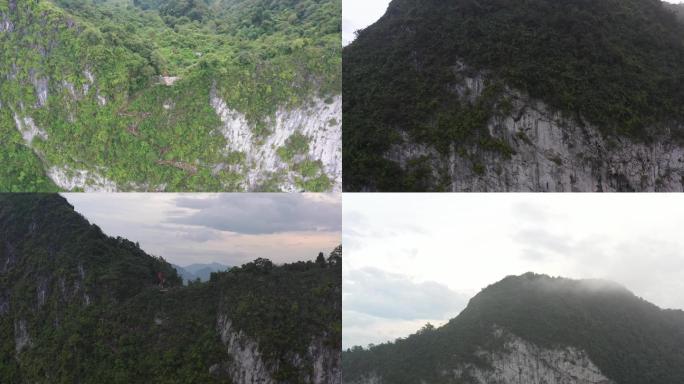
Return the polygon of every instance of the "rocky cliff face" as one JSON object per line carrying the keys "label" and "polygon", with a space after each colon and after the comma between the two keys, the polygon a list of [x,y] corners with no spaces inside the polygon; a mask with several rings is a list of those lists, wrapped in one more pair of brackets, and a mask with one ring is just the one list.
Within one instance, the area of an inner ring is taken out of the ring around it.
{"label": "rocky cliff face", "polygon": [[[227,144],[225,151],[244,154],[246,160],[244,164],[231,165],[223,164],[213,164],[214,172],[218,172],[228,168],[234,172],[245,175],[244,190],[253,190],[277,173],[285,176],[278,184],[278,188],[284,191],[295,192],[301,189],[296,182],[297,174],[289,170],[289,166],[277,155],[277,149],[285,145],[287,139],[296,133],[304,135],[309,141],[307,153],[300,156],[299,160],[320,161],[322,171],[332,183],[332,191],[341,192],[342,174],[341,133],[341,97],[335,97],[327,101],[312,99],[305,107],[293,109],[280,108],[272,119],[268,122],[271,132],[264,138],[256,138],[252,131],[253,127],[242,113],[232,109],[212,90],[209,102],[223,124],[220,128],[220,133],[226,138]],[[67,164],[50,164],[43,152],[32,145],[35,138],[39,138],[44,142],[49,142],[49,135],[46,129],[37,126],[30,114],[32,108],[40,109],[45,107],[49,94],[47,78],[36,82],[35,92],[38,103],[29,110],[22,103],[18,111],[9,106],[13,113],[16,128],[23,137],[25,145],[30,148],[45,162],[47,176],[60,188],[67,191],[80,190],[88,192],[113,192],[119,190],[165,190],[165,185],[148,186],[131,183],[120,185],[102,175],[106,171],[106,167],[95,165],[79,169]],[[95,85],[95,76],[88,70],[84,70],[84,74],[86,81],[81,92],[76,92],[72,83],[63,83],[63,91],[71,95],[71,101],[75,103],[88,95],[91,86]],[[96,95],[99,107],[104,107],[107,101],[98,89]],[[167,110],[173,108],[173,103],[165,103],[162,107]]]}
{"label": "rocky cliff face", "polygon": [[485,369],[469,364],[465,364],[458,367],[451,372],[455,379],[475,384],[543,383],[552,384],[613,384],[614,382],[604,376],[583,351],[570,347],[550,349],[542,348],[504,331],[499,328],[495,333],[496,337],[504,341],[504,347],[502,351],[491,351],[479,350],[477,354],[491,365],[491,369]]}
{"label": "rocky cliff face", "polygon": [[[496,351],[479,349],[476,353],[479,358],[486,362],[488,368],[468,363],[464,364],[457,364],[453,369],[446,369],[442,373],[445,377],[458,383],[479,384],[525,384],[534,383],[557,384],[615,384],[600,372],[584,351],[571,347],[549,349],[540,347],[501,329],[497,328],[494,332],[494,336],[503,343],[503,348]],[[383,379],[374,373],[348,384],[380,384],[384,383]],[[430,384],[424,380],[422,384]]]}
{"label": "rocky cliff face", "polygon": [[[403,143],[392,147],[385,157],[405,168],[411,160],[428,159],[436,179],[447,177],[451,191],[512,191],[559,192],[582,191],[606,192],[625,191],[648,191],[671,192],[684,190],[684,148],[665,136],[648,143],[635,141],[627,138],[607,138],[594,126],[571,119],[553,111],[541,101],[532,99],[514,90],[507,89],[502,97],[511,105],[509,111],[492,116],[487,124],[488,134],[509,146],[513,153],[510,157],[501,153],[483,150],[475,146],[457,150],[453,147],[448,156],[441,155],[432,147],[411,142],[407,135],[403,135]],[[463,75],[463,82],[452,87],[456,96],[473,103],[485,88],[486,74],[481,73],[474,76]],[[465,73],[465,68],[459,65],[456,70]]]}
{"label": "rocky cliff face", "polygon": [[[280,363],[267,359],[260,351],[258,343],[249,336],[238,330],[234,329],[232,322],[226,314],[220,314],[217,320],[217,329],[231,359],[224,363],[212,366],[210,370],[214,375],[229,377],[232,383],[241,384],[275,384],[281,382],[276,379]],[[311,343],[306,355],[291,354],[287,359],[289,364],[304,372],[310,372],[300,377],[300,383],[313,384],[341,384],[340,351],[327,346],[319,339],[315,339]]]}
{"label": "rocky cliff face", "polygon": [[[97,35],[86,18],[79,18],[49,1],[33,0],[18,4],[0,5],[0,46],[7,54],[0,59],[0,109],[8,118],[0,117],[0,129],[11,138],[18,132],[22,140],[16,140],[33,153],[46,178],[64,191],[160,191],[199,190],[340,191],[342,179],[341,138],[341,96],[327,94],[321,100],[313,90],[298,96],[291,106],[286,99],[271,103],[280,107],[248,117],[235,98],[215,90],[228,80],[209,70],[192,70],[182,76],[161,76],[150,74],[136,78],[123,63],[127,61],[87,38],[88,31]],[[306,152],[285,160],[277,153],[294,133],[304,136],[308,143]]]}
{"label": "rocky cliff face", "polygon": [[273,173],[286,173],[286,179],[279,185],[282,190],[294,192],[297,188],[293,174],[287,172],[287,167],[277,154],[277,149],[285,145],[287,139],[296,133],[304,135],[309,141],[308,152],[302,157],[321,161],[323,170],[333,183],[333,191],[341,191],[342,173],[341,134],[341,97],[336,97],[327,102],[314,98],[306,107],[295,109],[280,108],[269,124],[272,128],[272,133],[262,140],[256,140],[244,114],[229,108],[224,100],[211,90],[211,105],[223,123],[221,131],[228,143],[228,150],[246,154],[247,189],[254,189]]}

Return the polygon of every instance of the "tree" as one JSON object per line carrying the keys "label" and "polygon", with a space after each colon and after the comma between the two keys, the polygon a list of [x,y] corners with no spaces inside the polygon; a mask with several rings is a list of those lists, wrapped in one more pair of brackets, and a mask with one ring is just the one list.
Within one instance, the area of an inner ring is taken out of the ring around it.
{"label": "tree", "polygon": [[340,265],[342,260],[342,245],[340,244],[331,252],[328,258],[328,263],[332,266]]}
{"label": "tree", "polygon": [[319,252],[315,262],[320,266],[324,268],[326,264],[326,260],[324,256],[323,252]]}

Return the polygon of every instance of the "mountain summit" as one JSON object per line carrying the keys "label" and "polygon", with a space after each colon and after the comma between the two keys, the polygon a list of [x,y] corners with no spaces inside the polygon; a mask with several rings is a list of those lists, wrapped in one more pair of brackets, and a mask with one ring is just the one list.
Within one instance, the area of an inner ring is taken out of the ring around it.
{"label": "mountain summit", "polygon": [[343,50],[343,113],[345,190],[556,191],[624,191],[683,190],[684,120],[684,26],[669,7],[657,0],[525,0],[392,0],[386,14],[377,23],[359,32],[357,39]]}
{"label": "mountain summit", "polygon": [[684,379],[684,312],[661,309],[639,298],[620,285],[602,280],[573,280],[529,273],[521,276],[511,276],[484,289],[472,299],[462,313],[440,328],[428,326],[408,337],[366,349],[356,347],[343,353],[344,383],[434,384],[439,383],[488,384],[534,383],[561,384],[645,384],[681,383]]}
{"label": "mountain summit", "polygon": [[324,262],[300,262],[278,266],[265,259],[259,259],[228,271],[213,273],[209,282],[183,285],[174,268],[162,258],[150,256],[127,239],[109,237],[79,214],[60,195],[0,194],[0,377],[3,383],[45,383],[64,382],[103,383],[254,383],[340,383],[341,305],[341,246]]}

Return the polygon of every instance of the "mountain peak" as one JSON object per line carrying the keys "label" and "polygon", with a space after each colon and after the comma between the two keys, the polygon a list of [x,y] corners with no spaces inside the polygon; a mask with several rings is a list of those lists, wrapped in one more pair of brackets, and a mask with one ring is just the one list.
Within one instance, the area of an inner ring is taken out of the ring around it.
{"label": "mountain peak", "polygon": [[[393,0],[382,19],[359,33],[356,40],[344,48],[343,61],[345,191],[577,191],[682,190],[679,174],[682,166],[667,159],[680,151],[684,117],[682,63],[684,59],[684,26],[672,11],[656,0],[577,0],[573,1],[541,0],[514,1],[506,0]],[[672,154],[665,154],[648,170],[617,168],[612,164],[629,164],[662,145],[674,146]],[[607,149],[616,138],[627,148]],[[587,163],[597,164],[590,171],[576,172]],[[594,151],[598,139],[601,151]]]}
{"label": "mountain peak", "polygon": [[[576,280],[531,273],[507,277],[485,288],[473,298],[461,313],[442,327],[427,332],[422,331],[401,340],[364,350],[355,349],[342,355],[346,383],[399,382],[444,382],[446,373],[455,375],[458,382],[478,384],[488,382],[485,378],[505,377],[508,371],[531,373],[567,378],[571,381],[547,381],[551,383],[570,383],[593,382],[629,384],[680,382],[684,377],[684,355],[678,353],[684,340],[684,312],[663,310],[637,297],[624,287],[608,280],[594,279]],[[553,367],[549,372],[534,367]],[[531,366],[518,366],[523,362],[531,362]],[[553,376],[554,369],[560,376]]]}

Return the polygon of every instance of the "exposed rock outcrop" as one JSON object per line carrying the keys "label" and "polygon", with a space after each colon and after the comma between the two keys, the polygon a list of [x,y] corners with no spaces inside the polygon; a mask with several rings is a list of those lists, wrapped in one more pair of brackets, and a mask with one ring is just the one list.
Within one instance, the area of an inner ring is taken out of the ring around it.
{"label": "exposed rock outcrop", "polygon": [[[449,381],[454,379],[456,383],[479,384],[526,384],[533,383],[556,384],[616,384],[604,375],[589,358],[585,352],[572,347],[542,348],[501,329],[496,329],[493,335],[503,343],[503,348],[496,351],[480,349],[475,354],[490,367],[466,363],[459,363],[454,368],[445,370],[441,374]],[[351,384],[382,384],[386,382],[374,372],[357,380],[344,383]],[[430,384],[428,380],[423,380],[421,384]]]}
{"label": "exposed rock outcrop", "polygon": [[[253,189],[272,173],[282,172],[286,167],[277,154],[277,149],[285,144],[286,140],[296,132],[309,138],[308,157],[321,161],[324,171],[333,183],[335,191],[340,191],[342,178],[341,129],[341,97],[335,97],[329,104],[319,99],[313,100],[307,107],[289,110],[281,107],[268,125],[273,131],[266,137],[257,141],[252,132],[251,126],[244,115],[232,109],[212,89],[211,94],[211,104],[223,123],[222,132],[228,143],[228,150],[245,153],[248,171],[247,189]],[[294,181],[290,179],[280,187],[285,190],[295,191]]]}
{"label": "exposed rock outcrop", "polygon": [[[211,374],[219,376],[226,375],[234,384],[274,384],[283,382],[275,379],[280,363],[267,360],[261,352],[257,341],[234,327],[232,322],[226,314],[220,314],[217,320],[217,328],[221,339],[231,359],[229,361],[214,365],[209,368]],[[311,342],[305,355],[291,354],[285,358],[286,362],[302,372],[311,372],[300,377],[299,383],[306,384],[341,384],[341,352],[339,348],[333,348],[324,344],[323,339],[316,339]]]}
{"label": "exposed rock outcrop", "polygon": [[15,347],[16,353],[19,353],[26,348],[32,345],[28,330],[27,321],[24,319],[15,320],[14,327],[15,343]]}
{"label": "exposed rock outcrop", "polygon": [[220,315],[217,321],[217,326],[222,341],[226,347],[229,354],[232,358],[230,363],[226,364],[226,371],[232,382],[238,384],[250,384],[254,383],[267,384],[276,384],[275,380],[271,377],[271,370],[274,368],[269,368],[263,360],[256,342],[241,332],[235,330],[232,325],[232,321],[225,315]]}
{"label": "exposed rock outcrop", "polygon": [[0,13],[0,32],[12,32],[14,29],[14,25],[7,15],[1,12]]}
{"label": "exposed rock outcrop", "polygon": [[319,339],[312,342],[308,350],[308,357],[313,363],[313,372],[310,381],[313,384],[340,384],[342,373],[340,362],[341,362],[341,352],[339,348],[334,348],[327,346]]}
{"label": "exposed rock outcrop", "polygon": [[31,117],[27,116],[22,118],[16,114],[14,116],[15,123],[17,128],[21,134],[25,142],[30,146],[36,136],[44,140],[48,140],[48,135],[46,131],[36,126],[35,122]]}
{"label": "exposed rock outcrop", "polygon": [[61,167],[53,166],[48,170],[47,174],[53,181],[57,185],[61,188],[68,191],[78,190],[82,190],[86,192],[113,192],[117,191],[117,185],[112,181],[92,171],[72,169],[68,167]]}
{"label": "exposed rock outcrop", "polygon": [[[456,150],[454,146],[447,156],[440,154],[430,146],[413,142],[403,133],[403,143],[392,147],[385,157],[398,163],[404,169],[411,160],[428,159],[436,178],[441,176],[437,170],[447,169],[451,191],[543,191],[554,192],[587,191],[605,192],[618,191],[684,191],[684,148],[668,137],[660,137],[648,143],[634,140],[624,137],[605,137],[597,127],[568,118],[552,110],[541,101],[534,100],[514,90],[505,90],[504,95],[511,107],[508,113],[495,115],[489,120],[487,128],[492,137],[508,145],[514,153],[509,158],[503,154],[472,146]],[[453,87],[452,91],[463,100],[475,100],[485,87],[486,74],[479,73],[471,76],[463,75],[463,82]]]}
{"label": "exposed rock outcrop", "polygon": [[500,351],[489,351],[481,350],[476,353],[491,365],[491,369],[484,369],[471,364],[463,364],[454,369],[451,373],[455,379],[474,384],[503,384],[526,383],[567,384],[614,384],[613,381],[604,376],[584,352],[571,347],[547,349],[535,345],[498,328],[495,332],[496,337],[504,340],[504,348]]}

